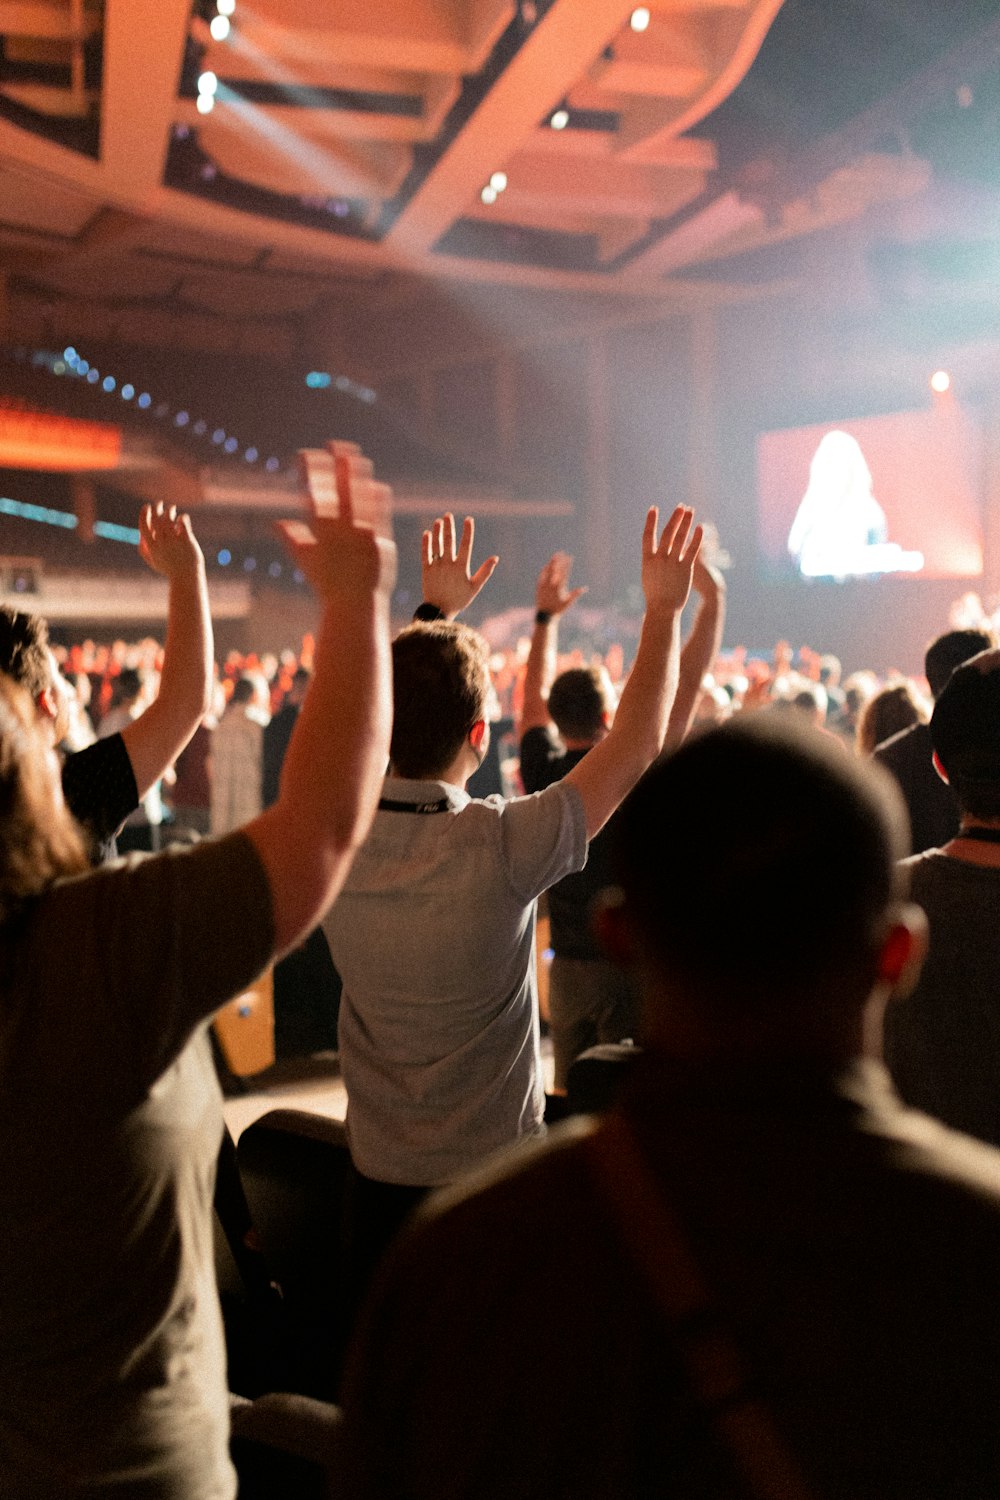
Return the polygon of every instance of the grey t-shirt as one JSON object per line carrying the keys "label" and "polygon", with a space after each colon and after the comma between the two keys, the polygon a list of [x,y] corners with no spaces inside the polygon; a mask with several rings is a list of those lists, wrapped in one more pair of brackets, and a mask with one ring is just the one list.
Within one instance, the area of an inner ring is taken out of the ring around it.
{"label": "grey t-shirt", "polygon": [[448,1183],[495,1151],[540,1128],[543,1113],[534,953],[535,897],[586,860],[587,846],[583,804],[575,787],[562,781],[529,798],[475,800],[447,783],[387,779],[382,800],[397,804],[396,811],[381,807],[342,893],[324,923],[333,959],[344,981],[339,1028],[341,1065],[348,1096],[348,1128],[353,1160],[363,1174],[381,1181],[426,1186]]}
{"label": "grey t-shirt", "polygon": [[883,1055],[903,1100],[952,1126],[1000,1146],[1000,868],[974,865],[933,849],[903,862],[910,872],[912,897],[927,913],[930,931],[929,952],[914,994],[889,1004],[885,1017]]}
{"label": "grey t-shirt", "polygon": [[57,884],[32,907],[19,931],[5,931],[0,969],[0,1225],[0,1497],[120,1496],[135,1500],[228,1500],[236,1491],[229,1461],[226,1363],[215,1280],[211,1213],[214,1175],[222,1128],[221,1099],[205,1030],[205,1018],[263,969],[273,946],[273,922],[267,877],[250,842],[238,835],[153,858],[136,857]]}

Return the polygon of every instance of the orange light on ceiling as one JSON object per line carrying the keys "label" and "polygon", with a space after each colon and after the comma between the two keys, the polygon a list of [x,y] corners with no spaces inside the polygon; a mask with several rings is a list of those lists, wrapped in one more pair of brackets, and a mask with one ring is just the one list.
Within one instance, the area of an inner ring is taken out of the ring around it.
{"label": "orange light on ceiling", "polygon": [[121,453],[121,429],[115,426],[48,414],[0,408],[0,466],[15,469],[66,472],[115,469],[118,465]]}

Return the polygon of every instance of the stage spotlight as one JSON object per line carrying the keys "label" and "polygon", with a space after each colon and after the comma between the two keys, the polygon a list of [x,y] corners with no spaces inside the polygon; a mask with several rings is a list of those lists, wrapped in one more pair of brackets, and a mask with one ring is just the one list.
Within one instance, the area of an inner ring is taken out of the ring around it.
{"label": "stage spotlight", "polygon": [[146,392],[142,392],[138,398],[137,405],[143,409],[147,409],[151,404],[151,396]]}
{"label": "stage spotlight", "polygon": [[213,39],[218,42],[222,42],[228,37],[230,30],[230,21],[226,16],[221,14],[214,17],[210,24],[210,33]]}
{"label": "stage spotlight", "polygon": [[196,107],[199,113],[206,115],[214,109],[215,101],[214,95],[209,93],[199,93],[196,103]]}
{"label": "stage spotlight", "polygon": [[111,376],[106,376],[102,383],[102,388],[106,393],[110,393],[114,391],[116,386],[115,378]]}
{"label": "stage spotlight", "polygon": [[223,16],[231,17],[235,10],[235,0],[216,0],[216,7],[219,14]]}
{"label": "stage spotlight", "polygon": [[504,191],[508,184],[507,174],[501,171],[496,171],[491,176],[489,185],[494,189],[496,193],[500,193]]}
{"label": "stage spotlight", "polygon": [[488,184],[481,189],[481,200],[484,204],[491,205],[496,201],[498,195],[496,189]]}
{"label": "stage spotlight", "polygon": [[218,82],[217,75],[213,72],[209,70],[204,72],[199,76],[197,85],[199,94],[215,95],[218,87]]}
{"label": "stage spotlight", "polygon": [[217,562],[222,566],[228,566],[232,559],[232,555],[229,549],[223,548],[217,553]]}
{"label": "stage spotlight", "polygon": [[942,369],[935,372],[930,378],[930,385],[932,390],[937,394],[944,394],[950,389],[951,383],[951,378],[948,372]]}
{"label": "stage spotlight", "polygon": [[224,445],[224,451],[231,454],[236,452],[238,445],[238,440],[233,436],[226,438]]}
{"label": "stage spotlight", "polygon": [[569,123],[570,116],[568,111],[564,108],[559,108],[551,116],[549,122],[551,128],[555,130],[562,130],[566,128]]}
{"label": "stage spotlight", "polygon": [[635,9],[632,13],[630,19],[630,26],[633,31],[639,33],[646,31],[650,25],[651,15],[649,8],[643,6]]}
{"label": "stage spotlight", "polygon": [[174,420],[176,425],[179,427],[184,427],[188,425],[190,419],[189,414],[186,410],[181,410],[176,415]]}
{"label": "stage spotlight", "polygon": [[134,386],[130,383],[125,383],[120,390],[121,398],[126,401],[130,401],[133,397],[135,393]]}

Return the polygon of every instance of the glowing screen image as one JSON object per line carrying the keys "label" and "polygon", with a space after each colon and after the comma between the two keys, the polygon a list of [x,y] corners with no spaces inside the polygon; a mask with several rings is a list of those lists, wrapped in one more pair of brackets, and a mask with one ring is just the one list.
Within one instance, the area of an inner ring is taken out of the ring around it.
{"label": "glowing screen image", "polygon": [[759,526],[762,551],[770,566],[806,578],[835,579],[893,574],[924,578],[973,577],[982,574],[982,538],[980,514],[982,443],[979,425],[952,403],[944,407],[764,433],[757,440]]}

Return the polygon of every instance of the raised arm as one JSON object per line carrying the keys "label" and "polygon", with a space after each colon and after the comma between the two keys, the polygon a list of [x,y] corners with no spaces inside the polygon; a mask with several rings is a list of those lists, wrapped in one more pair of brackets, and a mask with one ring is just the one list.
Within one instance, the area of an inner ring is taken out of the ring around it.
{"label": "raised arm", "polygon": [[723,574],[699,555],[694,568],[692,585],[699,598],[698,611],[687,641],[681,651],[677,692],[670,715],[664,747],[670,749],[679,744],[689,731],[700,696],[703,678],[711,668],[721,648],[725,620],[726,588]]}
{"label": "raised arm", "polygon": [[317,449],[304,457],[309,500],[309,521],[281,523],[285,541],[322,603],[322,618],[316,645],[313,677],[288,748],[276,803],[245,828],[260,854],[271,887],[277,953],[285,952],[313,929],[341,888],[355,851],[366,836],[377,805],[388,758],[391,723],[390,597],[396,574],[396,553],[390,530],[390,491],[370,480],[370,465],[349,445],[334,445],[328,454]]}
{"label": "raised arm", "polygon": [[523,704],[520,722],[520,735],[533,728],[546,727],[550,721],[547,706],[548,695],[556,674],[558,626],[559,616],[586,591],[586,587],[568,588],[573,558],[566,553],[555,553],[540,572],[536,587],[536,619],[526,669],[523,692]]}
{"label": "raised arm", "polygon": [[189,517],[161,504],[144,507],[140,517],[140,554],[151,568],[169,580],[167,633],[159,692],[153,703],[121,733],[133,770],[140,800],[169,768],[190,739],[209,706],[213,671],[213,638],[203,554],[194,535]]}
{"label": "raised arm", "polygon": [[474,521],[472,517],[465,517],[460,541],[456,544],[455,515],[447,513],[435,521],[422,537],[422,577],[423,605],[438,613],[433,617],[454,620],[475,598],[492,575],[500,559],[495,555],[485,560],[475,572],[471,572],[471,559],[474,536]]}
{"label": "raised arm", "polygon": [[611,730],[564,778],[575,785],[583,801],[588,839],[598,832],[662,748],[677,685],[681,613],[690,592],[692,575],[703,535],[699,526],[691,534],[692,510],[676,507],[657,546],[658,511],[654,506],[648,513],[643,536],[642,582],[647,605],[634,666],[621,695]]}

